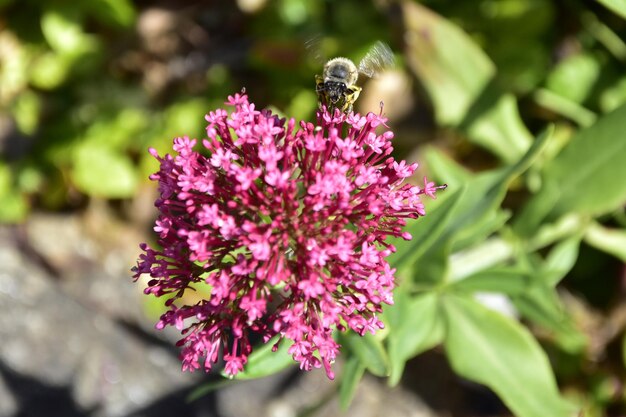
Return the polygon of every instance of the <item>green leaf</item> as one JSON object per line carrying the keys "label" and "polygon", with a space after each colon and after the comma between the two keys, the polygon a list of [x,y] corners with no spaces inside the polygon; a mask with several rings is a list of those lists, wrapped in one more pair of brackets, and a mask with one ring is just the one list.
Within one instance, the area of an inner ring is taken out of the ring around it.
{"label": "green leaf", "polygon": [[591,126],[597,119],[597,115],[580,104],[547,89],[539,88],[534,91],[533,98],[539,106],[540,106],[570,119],[583,127]]}
{"label": "green leaf", "polygon": [[[497,210],[504,197],[509,183],[517,175],[518,171],[514,166],[482,173],[476,176],[466,183],[463,188],[455,193],[455,197],[460,200],[451,207],[445,207],[449,219],[442,230],[436,235],[435,242],[428,247],[419,249],[420,251],[412,254],[413,258],[420,256],[428,250],[442,246],[450,241],[455,243],[454,250],[462,249],[456,242],[462,242],[466,245],[472,243],[478,237],[483,237],[500,224],[509,215]],[[431,235],[430,240],[434,240]]]}
{"label": "green leaf", "polygon": [[385,309],[385,317],[387,321],[389,332],[387,341],[390,361],[390,369],[389,384],[395,386],[400,380],[407,360],[431,348],[440,343],[443,337],[443,324],[440,319],[438,304],[438,295],[434,293],[425,293],[411,299],[404,291],[396,291],[394,298],[394,305]]}
{"label": "green leaf", "polygon": [[236,383],[236,381],[228,379],[226,380],[221,379],[223,380],[219,380],[203,384],[195,388],[190,392],[186,398],[186,402],[193,402],[209,394],[210,393],[226,387]]}
{"label": "green leaf", "polygon": [[574,354],[580,353],[588,344],[586,336],[577,328],[572,317],[563,307],[556,286],[560,280],[571,268],[576,261],[581,237],[575,236],[559,243],[553,248],[545,261],[535,254],[529,254],[518,259],[518,263],[525,265],[529,275],[532,279],[532,284],[526,292],[511,298],[517,309],[523,317],[551,332],[550,336],[557,345],[565,351]]}
{"label": "green leaf", "polygon": [[576,103],[582,103],[588,96],[591,92],[601,72],[601,66],[599,60],[589,52],[572,55],[561,61],[557,65],[548,76],[546,82],[546,87],[553,92]]}
{"label": "green leaf", "polygon": [[404,230],[412,235],[411,241],[405,241],[401,238],[391,239],[388,241],[396,247],[396,251],[387,258],[389,263],[394,267],[400,269],[412,263],[428,250],[431,246],[438,238],[442,231],[445,230],[452,218],[451,216],[454,208],[459,201],[463,193],[462,190],[460,190],[447,197],[441,197],[442,200],[435,208],[429,209],[426,216],[413,220],[408,221]]}
{"label": "green leaf", "polygon": [[459,290],[469,292],[490,292],[501,293],[509,295],[520,295],[530,287],[531,279],[526,272],[518,268],[512,267],[494,267],[494,268],[483,270],[468,277],[452,283],[448,286],[453,290]]}
{"label": "green leaf", "polygon": [[552,286],[556,286],[574,266],[578,258],[580,242],[580,238],[578,235],[573,237],[559,242],[550,252],[543,266],[544,277],[546,275],[546,283]]}
{"label": "green leaf", "polygon": [[494,236],[477,245],[455,253],[453,259],[451,259],[448,277],[450,282],[454,282],[459,281],[479,272],[495,266],[505,260],[510,259],[515,255],[515,248],[513,243],[499,237]]}
{"label": "green leaf", "polygon": [[553,129],[551,128],[539,135],[527,153],[514,164],[510,166],[482,173],[475,176],[464,185],[459,201],[451,211],[448,223],[433,245],[441,244],[452,241],[454,244],[452,248],[455,252],[463,248],[459,243],[466,245],[470,244],[480,237],[485,237],[489,232],[490,227],[496,228],[508,214],[500,212],[499,208],[506,193],[509,184],[536,160],[550,137]]}
{"label": "green leaf", "polygon": [[441,125],[459,126],[468,133],[469,139],[493,152],[505,161],[511,162],[519,158],[530,146],[531,136],[520,119],[515,98],[510,94],[504,94],[495,84],[495,67],[486,54],[472,41],[470,37],[453,24],[424,7],[413,2],[403,2],[403,13],[406,30],[405,38],[407,42],[407,60],[411,69],[420,79],[432,100],[437,121]]}
{"label": "green leaf", "polygon": [[425,149],[423,157],[429,173],[429,178],[434,177],[446,183],[452,190],[460,188],[464,183],[470,180],[473,175],[464,167],[452,159],[437,148],[430,146]]}
{"label": "green leaf", "polygon": [[560,396],[548,359],[536,341],[526,329],[515,321],[486,308],[472,299],[458,296],[447,296],[443,304],[447,322],[447,334],[444,345],[452,367],[461,376],[486,385],[493,390],[518,417],[571,417],[575,415],[573,407]]}
{"label": "green leaf", "polygon": [[2,202],[0,205],[0,223],[16,223],[24,220],[28,212],[28,204],[26,198],[16,189],[13,175],[10,169],[0,161],[0,201]]}
{"label": "green leaf", "polygon": [[368,332],[363,337],[353,332],[349,332],[345,337],[345,341],[351,352],[353,352],[362,364],[366,367],[368,371],[377,376],[387,376],[389,373],[389,359],[381,341]]}
{"label": "green leaf", "polygon": [[27,47],[16,40],[7,42],[6,37],[7,37],[9,32],[5,30],[2,35],[6,38],[0,42],[6,46],[2,46],[5,50],[2,54],[0,69],[0,91],[2,91],[2,105],[4,106],[8,98],[18,94],[27,87],[29,71],[32,69],[32,62],[34,55],[32,49]]}
{"label": "green leaf", "polygon": [[[239,373],[233,378],[239,380],[247,380],[260,378],[274,374],[296,363],[288,351],[293,342],[287,339],[283,339],[280,343],[277,350],[273,353],[272,349],[278,337],[275,337],[262,346],[255,348],[248,358],[248,361],[244,367],[243,371]],[[228,377],[223,371],[222,372],[223,377]]]}
{"label": "green leaf", "polygon": [[590,127],[579,131],[562,151],[546,168],[544,174],[544,187],[529,202],[520,214],[516,226],[518,232],[532,233],[546,217],[552,219],[571,212],[595,215],[606,213],[622,206],[626,200],[626,181],[620,180],[626,177],[626,142],[623,138],[626,131],[626,104],[609,114],[604,116]]}
{"label": "green leaf", "polygon": [[[165,119],[164,121],[165,131],[159,135],[171,138],[181,136],[182,132],[186,132],[190,137],[200,137],[204,134],[205,126],[204,116],[208,108],[210,108],[206,99],[194,98],[183,101],[177,102],[168,107],[164,113]],[[171,149],[171,140],[169,146]]]}
{"label": "green leaf", "polygon": [[[450,216],[452,220],[439,240],[453,239],[453,241],[462,241],[471,242],[476,234],[483,233],[485,222],[491,222],[499,209],[500,204],[504,198],[510,179],[508,169],[499,169],[482,173],[477,175],[465,185],[461,201],[456,206]],[[455,250],[461,249],[455,245]]]}
{"label": "green leaf", "polygon": [[550,330],[555,343],[564,350],[573,354],[581,352],[587,344],[586,338],[575,326],[572,319],[562,307],[557,292],[547,281],[539,271],[537,274],[534,285],[525,293],[512,299],[517,309],[524,317],[545,329]]}
{"label": "green leaf", "polygon": [[[410,243],[398,243],[398,239],[391,242],[397,244],[397,252],[390,256],[390,263],[397,268],[400,275],[415,277],[429,275],[424,273],[424,268],[431,268],[435,266],[442,270],[442,266],[448,266],[428,259],[441,260],[439,256],[451,250],[450,243],[463,242],[468,245],[480,236],[485,236],[489,229],[498,225],[504,217],[500,213],[499,208],[510,182],[527,169],[530,164],[538,157],[551,135],[553,129],[548,129],[538,137],[525,155],[514,165],[483,173],[473,177],[451,195],[446,195],[453,190],[446,190],[444,200],[424,217],[410,223],[406,229],[414,236]],[[419,265],[420,270],[416,271],[411,270],[420,258],[426,261]],[[454,250],[463,249],[455,244]],[[438,275],[433,273],[430,277]]]}
{"label": "green leaf", "polygon": [[438,123],[457,125],[462,121],[472,104],[495,74],[495,67],[483,51],[479,49],[469,37],[456,26],[423,6],[408,2],[404,4],[404,16],[407,32],[405,36],[408,44],[407,59],[412,70],[420,77],[432,99]]}
{"label": "green leaf", "polygon": [[87,53],[93,52],[98,46],[98,40],[95,36],[84,33],[81,23],[80,17],[76,10],[49,9],[45,11],[41,19],[41,25],[42,31],[46,40],[55,51],[62,55],[70,57],[77,57]]}
{"label": "green leaf", "polygon": [[462,129],[466,130],[470,140],[495,154],[506,163],[512,163],[523,155],[528,149],[532,141],[532,137],[523,123],[519,115],[516,98],[511,93],[504,94],[495,87],[489,86],[482,92],[460,125]]}
{"label": "green leaf", "polygon": [[450,242],[444,242],[430,248],[417,259],[410,271],[399,271],[398,275],[401,280],[408,276],[410,279],[411,288],[417,290],[435,289],[441,283],[446,281],[449,276],[451,250],[451,246]]}
{"label": "green leaf", "polygon": [[528,201],[521,211],[516,217],[513,226],[514,231],[519,235],[525,237],[530,237],[534,235],[548,214],[554,208],[557,203],[559,198],[558,183],[551,180],[544,180],[540,191]]}
{"label": "green leaf", "polygon": [[292,99],[286,112],[290,117],[293,117],[297,120],[305,119],[310,115],[314,113],[318,105],[317,95],[311,90],[307,89],[299,91]]}
{"label": "green leaf", "polygon": [[136,14],[134,7],[131,1],[127,0],[91,0],[84,5],[89,8],[97,19],[111,25],[129,28],[135,22]]}
{"label": "green leaf", "polygon": [[626,19],[626,0],[598,0],[599,2],[612,11],[623,18]]}
{"label": "green leaf", "polygon": [[364,373],[365,368],[359,358],[353,356],[348,359],[343,368],[339,389],[339,399],[341,410],[347,410],[353,398],[359,383]]}
{"label": "green leaf", "polygon": [[149,114],[144,110],[134,107],[121,109],[112,117],[101,117],[91,124],[84,134],[84,138],[83,142],[91,146],[99,146],[106,147],[110,149],[117,149],[121,151],[127,149],[131,143],[136,140],[149,125]]}
{"label": "green leaf", "polygon": [[466,231],[456,236],[452,247],[452,251],[455,252],[486,241],[493,233],[502,229],[511,217],[511,211],[497,209],[487,211],[484,216],[480,221],[473,225]]}
{"label": "green leaf", "polygon": [[87,144],[78,148],[74,155],[74,168],[71,173],[72,179],[78,188],[87,195],[111,198],[128,198],[134,194],[137,184],[137,175],[132,162],[127,156],[112,150],[104,145],[92,144]]}
{"label": "green leaf", "polygon": [[626,230],[620,229],[613,229],[607,228],[595,222],[592,222],[586,231],[584,238],[585,242],[594,247],[610,254],[626,262]]}
{"label": "green leaf", "polygon": [[[626,60],[626,44],[613,29],[602,21],[594,14],[589,12],[581,14],[581,21],[585,30],[601,44],[617,59],[622,62]],[[600,55],[603,63],[606,63],[604,54]],[[603,19],[608,23],[609,23],[609,19]]]}
{"label": "green leaf", "polygon": [[625,76],[618,79],[613,85],[606,89],[601,93],[600,100],[600,106],[603,112],[609,112],[615,109],[621,105],[626,102],[626,76]]}
{"label": "green leaf", "polygon": [[[474,236],[484,233],[485,223],[492,223],[497,217],[497,212],[511,181],[527,169],[538,157],[551,136],[554,129],[550,128],[539,135],[527,153],[514,164],[510,166],[482,173],[477,175],[465,184],[465,189],[460,201],[452,210],[451,219],[445,229],[439,237],[440,242],[450,240],[472,242]],[[462,249],[455,245],[454,250]]]}
{"label": "green leaf", "polygon": [[27,135],[32,135],[35,131],[37,129],[42,105],[40,97],[34,92],[30,90],[25,90],[17,98],[13,106],[12,111],[16,122],[21,132]]}
{"label": "green leaf", "polygon": [[70,62],[56,52],[48,52],[38,57],[31,68],[29,74],[31,83],[36,87],[46,90],[51,90],[56,88],[62,84],[67,79],[70,68]]}

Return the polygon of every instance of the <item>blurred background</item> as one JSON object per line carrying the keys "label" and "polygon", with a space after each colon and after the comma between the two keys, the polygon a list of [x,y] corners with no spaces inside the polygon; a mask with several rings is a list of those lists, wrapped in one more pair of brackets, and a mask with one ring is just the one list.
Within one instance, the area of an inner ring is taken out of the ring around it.
{"label": "blurred background", "polygon": [[[419,2],[384,0],[323,0],[152,1],[108,0],[73,1],[0,0],[0,223],[0,416],[318,416],[341,415],[378,416],[506,416],[511,414],[490,390],[455,375],[437,347],[408,362],[401,384],[390,389],[383,379],[367,376],[359,386],[349,412],[339,412],[335,387],[322,372],[300,373],[291,369],[261,381],[227,384],[190,403],[188,395],[207,382],[219,383],[221,376],[181,374],[173,333],[157,334],[152,328],[163,306],[146,298],[130,277],[142,241],[150,241],[157,187],[146,178],[158,168],[147,147],[167,152],[174,136],[204,137],[204,114],[222,106],[227,97],[245,88],[252,103],[299,120],[314,120],[317,103],[313,81],[327,59],[343,55],[358,62],[378,39],[390,45],[397,64],[373,79],[361,79],[364,90],[354,110],[379,112],[381,100],[395,137],[396,156],[421,163],[423,172],[441,183],[449,182],[440,159],[445,157],[472,173],[513,164],[550,122],[555,127],[550,147],[553,155],[574,135],[626,102],[626,15],[617,2],[582,0],[431,0]],[[584,348],[564,350],[545,343],[561,386],[586,404],[589,416],[625,416],[623,335],[626,313],[623,302],[626,279],[623,238],[607,251],[583,242],[578,259],[561,282],[561,298],[580,333],[590,341]],[[515,211],[540,187],[539,169],[509,189],[501,207]],[[622,197],[608,223],[623,230],[626,221]],[[304,46],[315,38],[315,51]],[[625,182],[618,175],[608,181]],[[542,329],[533,330],[541,341]]]}

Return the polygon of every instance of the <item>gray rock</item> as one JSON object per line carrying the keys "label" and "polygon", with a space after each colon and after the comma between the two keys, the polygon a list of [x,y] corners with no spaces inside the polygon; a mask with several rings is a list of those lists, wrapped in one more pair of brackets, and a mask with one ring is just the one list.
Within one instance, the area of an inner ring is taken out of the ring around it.
{"label": "gray rock", "polygon": [[[120,416],[146,406],[158,398],[193,384],[198,379],[180,371],[180,363],[173,352],[162,347],[147,344],[139,337],[84,300],[75,298],[63,291],[56,278],[48,274],[10,244],[1,244],[0,249],[0,310],[4,312],[0,317],[0,362],[13,372],[52,387],[70,387],[75,404],[82,410],[98,410],[97,416]],[[11,242],[10,235],[7,230],[1,230],[0,241]]]}
{"label": "gray rock", "polygon": [[5,417],[12,417],[16,415],[19,409],[18,404],[15,397],[8,387],[5,383],[4,378],[0,375],[0,416]]}

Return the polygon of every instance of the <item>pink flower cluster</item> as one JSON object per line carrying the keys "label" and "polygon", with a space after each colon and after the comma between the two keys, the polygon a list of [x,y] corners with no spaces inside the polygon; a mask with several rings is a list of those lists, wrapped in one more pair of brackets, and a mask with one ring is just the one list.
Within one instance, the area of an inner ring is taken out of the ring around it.
{"label": "pink flower cluster", "polygon": [[[179,342],[184,370],[210,369],[222,353],[226,373],[232,376],[242,371],[252,350],[250,336],[258,335],[266,342],[278,335],[276,346],[286,338],[294,342],[288,351],[304,370],[324,366],[329,379],[335,377],[331,368],[340,347],[333,337],[333,331],[351,329],[361,335],[384,327],[378,316],[382,303],[393,304],[394,271],[384,258],[396,249],[384,240],[389,236],[412,237],[402,231],[406,219],[425,215],[421,195],[433,196],[438,187],[424,179],[424,188],[404,183],[418,165],[395,161],[391,154],[392,131],[376,132],[387,120],[371,112],[367,115],[318,112],[318,125],[302,122],[297,130],[294,119],[284,120],[267,110],[257,111],[245,94],[237,94],[225,103],[235,108],[230,114],[222,108],[208,114],[207,139],[202,141],[203,149],[195,150],[196,140],[185,137],[174,139],[175,156],[152,153],[160,162],[160,170],[150,178],[159,182],[160,195],[155,204],[161,213],[155,225],[160,250],[141,245],[143,252],[134,270],[136,279],[144,273],[152,276],[145,293],[168,297],[169,310],[162,316],[156,327],[175,326],[185,336]],[[208,284],[211,296],[193,305],[185,305],[180,298],[200,282]]]}

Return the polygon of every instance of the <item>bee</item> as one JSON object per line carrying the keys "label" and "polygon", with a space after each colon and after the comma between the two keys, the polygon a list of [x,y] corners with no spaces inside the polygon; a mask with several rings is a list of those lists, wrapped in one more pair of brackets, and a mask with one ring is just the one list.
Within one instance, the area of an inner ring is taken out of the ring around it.
{"label": "bee", "polygon": [[336,108],[345,113],[351,112],[354,104],[363,89],[357,85],[359,74],[372,78],[382,70],[393,65],[394,60],[392,51],[387,44],[378,40],[361,60],[358,67],[351,60],[344,57],[337,57],[328,61],[324,66],[322,75],[315,76],[317,94],[320,107],[324,105],[332,113]]}

